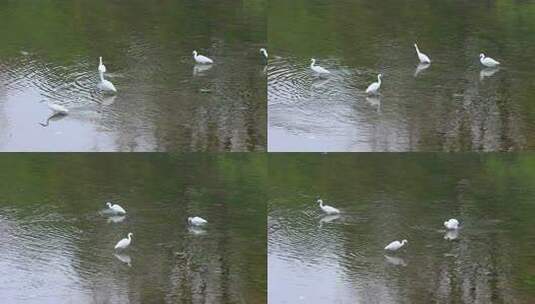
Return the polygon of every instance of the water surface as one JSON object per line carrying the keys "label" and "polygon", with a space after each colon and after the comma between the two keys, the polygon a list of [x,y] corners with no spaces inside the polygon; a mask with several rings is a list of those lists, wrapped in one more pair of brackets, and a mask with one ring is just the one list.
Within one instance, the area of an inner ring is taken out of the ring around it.
{"label": "water surface", "polygon": [[[322,1],[300,0],[272,0],[270,4],[268,29],[269,45],[272,56],[268,68],[269,151],[490,151],[533,150],[535,146],[535,121],[533,80],[535,75],[533,54],[535,50],[535,4],[531,1],[466,1],[412,0],[408,1],[332,0]],[[369,97],[365,94],[366,87],[375,81],[378,73],[384,74],[381,96]],[[482,52],[502,62],[502,67],[497,70],[482,68],[478,55]],[[316,58],[318,64],[332,72],[327,78],[315,77],[309,68],[310,58]],[[413,42],[432,59],[432,63],[427,68],[419,65]]]}
{"label": "water surface", "polygon": [[[7,154],[0,157],[1,174],[0,200],[0,299],[6,303],[266,303],[266,256],[265,161],[263,155],[243,154],[222,155],[102,154],[69,154],[57,155],[33,154]],[[121,205],[128,211],[125,217],[110,217],[102,213],[108,199]],[[186,223],[187,217],[198,214],[210,222],[204,229],[190,229]],[[118,254],[113,248],[129,231],[134,234],[130,249]]]}
{"label": "water surface", "polygon": [[[76,1],[44,0],[40,1],[3,1],[0,5],[0,33],[2,40],[0,47],[0,151],[263,151],[266,146],[266,84],[265,67],[257,49],[266,45],[264,1],[225,1],[221,2],[176,0],[172,1]],[[118,91],[117,96],[106,96],[96,89],[99,79],[97,68],[99,56],[103,56],[108,72],[105,77],[114,83]],[[51,115],[46,103],[62,105],[70,110],[70,115],[51,120],[48,127],[40,126]],[[214,59],[214,66],[195,66],[191,53],[194,49]]]}
{"label": "water surface", "polygon": [[[535,299],[535,202],[535,157],[528,155],[474,155],[401,154],[380,153],[376,154],[298,154],[290,156],[282,154],[270,155],[269,162],[270,191],[268,207],[268,288],[270,304],[299,303],[533,303]],[[326,203],[341,209],[340,216],[324,216],[315,202],[320,195]],[[409,244],[397,253],[386,253],[383,249],[390,241],[407,239]],[[462,222],[458,233],[444,231],[443,222],[453,216]]]}

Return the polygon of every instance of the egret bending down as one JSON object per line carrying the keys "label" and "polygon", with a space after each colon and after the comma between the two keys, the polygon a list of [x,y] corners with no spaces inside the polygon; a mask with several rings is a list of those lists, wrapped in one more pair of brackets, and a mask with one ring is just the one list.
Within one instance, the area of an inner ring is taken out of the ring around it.
{"label": "egret bending down", "polygon": [[330,71],[320,66],[316,66],[315,63],[316,61],[313,57],[311,60],[310,68],[315,72],[319,74],[330,74]]}
{"label": "egret bending down", "polygon": [[112,202],[107,202],[106,205],[108,206],[109,210],[115,214],[122,215],[126,214],[126,213],[125,209],[120,206],[121,205],[115,204],[110,203]]}
{"label": "egret bending down", "polygon": [[369,95],[377,95],[379,90],[381,86],[381,80],[382,74],[378,74],[377,78],[377,82],[370,84],[366,90],[366,93]]}
{"label": "egret bending down", "polygon": [[133,235],[133,233],[128,233],[128,237],[126,238],[121,239],[115,246],[114,249],[117,250],[123,250],[127,248],[131,243],[131,238]]}
{"label": "egret bending down", "polygon": [[385,250],[392,251],[396,251],[403,247],[408,241],[404,239],[405,240],[399,241],[394,241],[387,245],[384,249]]}
{"label": "egret bending down", "polygon": [[194,50],[192,54],[193,54],[194,60],[197,62],[195,63],[204,64],[212,64],[213,62],[213,60],[205,56],[201,55],[198,54],[196,50]]}
{"label": "egret bending down", "polygon": [[323,201],[320,199],[318,199],[317,202],[318,202],[321,209],[321,210],[327,214],[339,214],[340,212],[340,210],[331,206],[325,205],[323,205]]}
{"label": "egret bending down", "polygon": [[188,217],[188,223],[191,225],[196,226],[200,226],[204,225],[208,223],[207,220],[204,219],[200,217],[196,216],[194,217]]}
{"label": "egret bending down", "polygon": [[480,60],[481,64],[487,67],[495,67],[501,64],[497,61],[490,57],[486,57],[484,53],[482,53],[478,56],[480,56]]}
{"label": "egret bending down", "polygon": [[266,49],[264,48],[260,48],[260,53],[264,56],[267,61],[268,58],[268,54]]}
{"label": "egret bending down", "polygon": [[456,219],[449,219],[449,220],[444,222],[444,225],[447,229],[452,230],[458,229],[459,225],[459,221]]}
{"label": "egret bending down", "polygon": [[115,93],[118,91],[116,89],[112,82],[108,81],[109,80],[104,79],[104,73],[100,72],[99,73],[100,77],[100,81],[101,81],[99,85],[100,89],[106,92]]}
{"label": "egret bending down", "polygon": [[416,43],[414,43],[414,46],[416,50],[420,63],[428,64],[432,62],[431,61],[429,57],[423,53],[421,53]]}
{"label": "egret bending down", "polygon": [[98,71],[101,73],[105,73],[107,70],[104,64],[103,65],[102,57],[99,57],[99,62]]}

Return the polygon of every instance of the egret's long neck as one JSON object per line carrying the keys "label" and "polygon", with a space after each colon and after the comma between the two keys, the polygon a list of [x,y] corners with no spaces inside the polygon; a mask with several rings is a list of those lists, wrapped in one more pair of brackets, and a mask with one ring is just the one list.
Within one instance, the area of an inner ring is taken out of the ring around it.
{"label": "egret's long neck", "polygon": [[99,62],[101,66],[102,64],[102,57],[99,57]]}
{"label": "egret's long neck", "polygon": [[131,234],[128,234],[128,240],[131,241]]}
{"label": "egret's long neck", "polygon": [[420,54],[420,52],[418,47],[415,43],[415,48],[418,54]]}
{"label": "egret's long neck", "polygon": [[381,85],[381,76],[378,75],[378,84]]}
{"label": "egret's long neck", "polygon": [[[102,81],[104,81],[104,77],[102,72],[99,73],[100,79]],[[111,205],[110,206],[111,208]]]}
{"label": "egret's long neck", "polygon": [[319,205],[322,209],[324,207],[323,204],[323,202],[321,201],[319,201]]}
{"label": "egret's long neck", "polygon": [[312,60],[310,66],[310,67],[314,67],[315,63],[315,60]]}

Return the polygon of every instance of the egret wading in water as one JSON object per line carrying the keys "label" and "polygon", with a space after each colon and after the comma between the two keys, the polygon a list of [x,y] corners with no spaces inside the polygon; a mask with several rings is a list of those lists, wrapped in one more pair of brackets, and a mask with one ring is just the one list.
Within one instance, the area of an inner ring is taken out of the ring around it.
{"label": "egret wading in water", "polygon": [[484,53],[482,53],[479,55],[481,64],[487,67],[495,67],[501,64],[497,61],[490,57],[486,57]]}
{"label": "egret wading in water", "polygon": [[430,58],[426,55],[423,53],[421,53],[416,43],[414,43],[414,46],[416,50],[418,58],[420,62],[421,63],[426,64],[430,64],[431,62]]}
{"label": "egret wading in water", "polygon": [[103,65],[102,57],[99,57],[99,62],[98,71],[101,73],[105,73],[107,70],[104,64]]}
{"label": "egret wading in water", "polygon": [[320,66],[315,65],[316,60],[313,58],[312,57],[310,67],[314,72],[319,74],[321,75],[325,75],[330,74],[330,71]]}
{"label": "egret wading in water", "polygon": [[340,210],[331,206],[325,205],[323,205],[323,203],[322,199],[318,199],[317,202],[322,211],[329,215],[334,214],[339,214],[340,212]]}
{"label": "egret wading in water", "polygon": [[212,64],[213,62],[213,60],[205,56],[201,55],[198,54],[196,50],[192,51],[193,57],[196,63],[203,64]]}
{"label": "egret wading in water", "polygon": [[403,247],[408,241],[404,239],[405,240],[399,241],[394,241],[387,245],[384,249],[384,250],[391,251],[396,251]]}
{"label": "egret wading in water", "polygon": [[208,223],[207,220],[204,219],[200,217],[196,216],[194,217],[188,217],[188,223],[191,225],[196,226],[200,226],[204,225]]}
{"label": "egret wading in water", "polygon": [[260,52],[263,56],[266,61],[267,61],[268,57],[268,54],[266,49],[264,48],[260,48]]}
{"label": "egret wading in water", "polygon": [[459,221],[456,219],[449,219],[449,220],[444,222],[444,226],[449,230],[455,230],[459,228]]}
{"label": "egret wading in water", "polygon": [[104,79],[104,73],[100,72],[99,71],[100,79],[99,87],[102,91],[112,93],[116,93],[117,91],[115,87],[112,82],[108,81],[109,80]]}
{"label": "egret wading in water", "polygon": [[377,78],[377,82],[370,84],[366,90],[366,93],[369,95],[377,95],[379,90],[381,86],[381,82],[382,74],[378,74]]}
{"label": "egret wading in water", "polygon": [[110,203],[112,202],[107,202],[106,204],[108,208],[109,211],[117,215],[122,215],[126,214],[126,213],[125,209],[120,206],[121,205],[115,204]]}
{"label": "egret wading in water", "polygon": [[52,113],[47,119],[45,123],[38,123],[44,127],[48,126],[51,119],[58,117],[62,117],[68,115],[69,111],[67,108],[61,105],[51,103],[47,103],[48,108],[52,111]]}
{"label": "egret wading in water", "polygon": [[133,235],[133,233],[129,232],[127,238],[126,238],[121,239],[115,246],[114,249],[117,250],[125,250],[131,243],[131,239]]}

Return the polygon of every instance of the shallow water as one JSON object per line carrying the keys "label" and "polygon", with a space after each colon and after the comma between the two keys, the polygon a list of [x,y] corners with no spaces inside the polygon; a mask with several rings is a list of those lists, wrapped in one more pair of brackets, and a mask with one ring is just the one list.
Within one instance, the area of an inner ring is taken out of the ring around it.
{"label": "shallow water", "polygon": [[[535,77],[533,54],[535,50],[535,4],[530,1],[462,1],[417,0],[405,1],[334,0],[322,1],[298,0],[293,1],[273,0],[270,4],[268,29],[269,45],[272,56],[268,71],[269,151],[490,151],[533,150],[535,146],[535,116],[532,105],[535,98],[532,81]],[[502,66],[498,71],[481,67],[478,55],[482,52],[502,62]],[[384,74],[380,97],[368,97],[365,93],[367,86],[375,81],[378,73]],[[332,75],[319,78],[309,70],[310,58],[317,58],[317,64],[332,71]],[[418,60],[413,45],[417,41],[421,51],[431,57],[432,63],[427,68],[418,66]]]}
{"label": "shallow water", "polygon": [[[293,303],[533,303],[535,299],[535,237],[535,204],[532,199],[535,192],[535,157],[527,155],[437,155],[427,154],[409,155],[384,154],[269,155],[270,196],[268,207],[268,288],[270,304]],[[326,203],[342,210],[340,216],[324,216],[315,202],[320,195]],[[408,239],[406,247],[395,253],[386,253],[383,249],[390,241]],[[461,226],[457,234],[445,231],[442,222],[453,217],[459,219]]]}
{"label": "shallow water", "polygon": [[[257,49],[266,45],[264,1],[249,2],[244,4],[240,1],[156,1],[70,1],[46,0],[42,1],[3,1],[0,5],[0,34],[3,38],[0,47],[0,151],[261,151],[266,149],[266,83],[265,66]],[[97,89],[99,79],[97,68],[98,56],[102,56],[108,71],[106,78],[114,83],[118,91],[116,96],[105,95]],[[51,120],[48,127],[40,126],[51,114],[46,103],[62,105],[70,110],[70,115]],[[214,66],[195,66],[191,53],[194,49],[214,59]]]}
{"label": "shallow water", "polygon": [[[264,187],[265,181],[265,159],[262,155],[238,154],[219,156],[140,154],[12,155],[0,156],[1,173],[0,200],[0,297],[4,303],[266,303],[266,216]],[[121,205],[128,211],[125,217],[110,217],[102,212],[108,199]],[[194,214],[206,218],[210,223],[203,229],[188,229],[186,218]],[[130,249],[121,253],[115,252],[113,248],[129,231],[134,234]]]}

